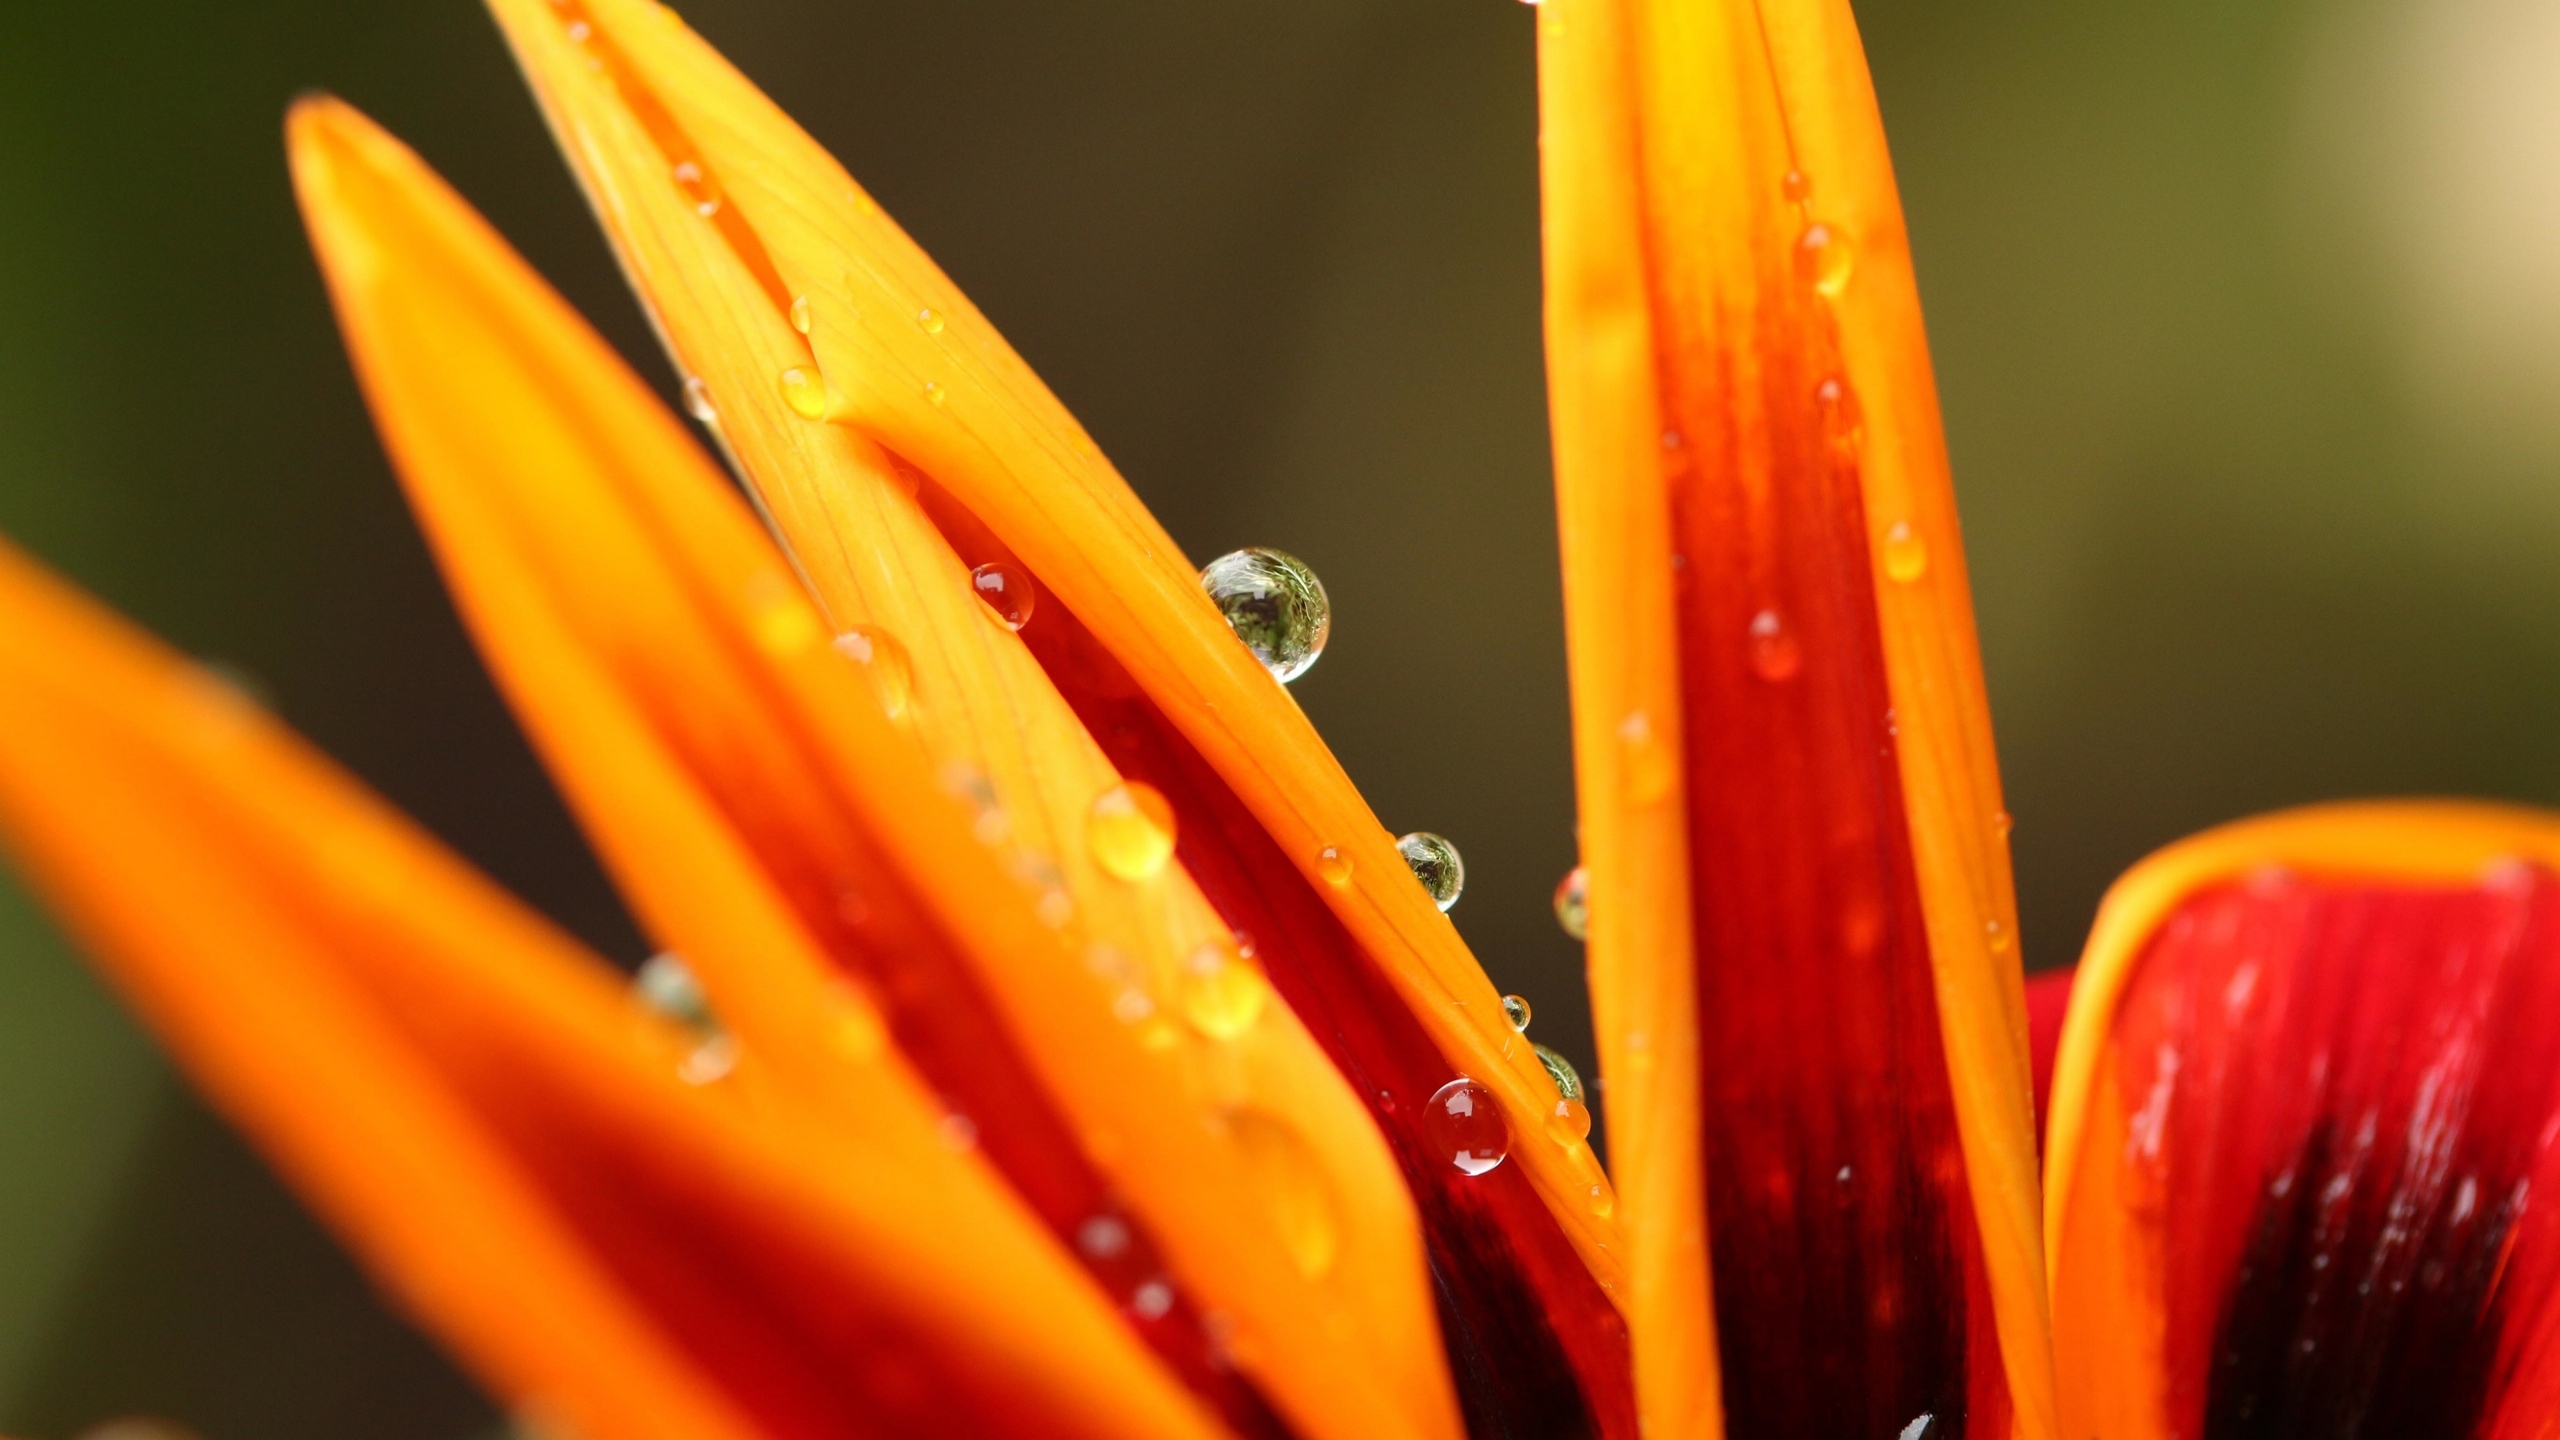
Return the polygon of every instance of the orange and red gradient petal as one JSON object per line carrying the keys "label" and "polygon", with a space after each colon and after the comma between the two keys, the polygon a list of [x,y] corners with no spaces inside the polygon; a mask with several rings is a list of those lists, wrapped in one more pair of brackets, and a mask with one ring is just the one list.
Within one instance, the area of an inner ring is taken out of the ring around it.
{"label": "orange and red gradient petal", "polygon": [[939,1142],[933,1098],[880,1046],[843,1068],[873,1099],[859,1131],[761,1084],[752,1062],[712,1089],[677,1078],[697,1040],[633,1003],[618,974],[446,853],[220,681],[142,637],[12,551],[0,550],[0,816],[15,857],[184,1067],[271,1158],[418,1321],[441,1336],[498,1397],[542,1425],[603,1440],[985,1434],[1209,1440],[1225,1432],[1121,1326],[1107,1302],[983,1169]]}
{"label": "orange and red gradient petal", "polygon": [[2560,1266],[2560,946],[2560,816],[2479,805],[2405,802],[2326,806],[2234,824],[2171,847],[2134,868],[2108,895],[2083,961],[2055,1075],[2047,1200],[2066,1433],[2111,1440],[2236,1433],[2547,1437],[2560,1390],[2553,1288]]}
{"label": "orange and red gradient petal", "polygon": [[[1228,928],[1251,935],[1274,987],[1339,1066],[1394,1149],[1422,1218],[1446,1334],[1475,1426],[1625,1434],[1631,1425],[1622,1330],[1605,1291],[1617,1281],[1608,1188],[1571,1108],[1501,1013],[1499,999],[1293,704],[1230,633],[1181,556],[1057,402],[969,304],[821,149],[698,39],[646,4],[493,4],[623,260],[722,438],[835,624],[903,635],[917,662],[916,736],[938,759],[973,765],[1018,828],[1051,838],[1070,894],[1087,893],[1078,830],[1093,791],[1119,779],[1144,781],[1168,800],[1177,838],[1173,885]],[[1452,1165],[1425,1123],[1433,1094],[1462,1075],[1490,1090],[1507,1118],[1509,1160],[1479,1176]],[[965,577],[989,564],[1034,582],[1018,644],[941,645],[953,627],[982,623]]]}
{"label": "orange and red gradient petal", "polygon": [[1545,0],[1539,9],[1550,379],[1591,930],[1591,968],[1631,1271],[1629,1314],[1646,1423],[1686,1433],[1896,1434],[1925,1415],[1941,1434],[2049,1436],[2054,1431],[2025,1024],[1999,791],[1953,502],[1910,261],[1881,128],[1846,0]]}
{"label": "orange and red gradient petal", "polygon": [[[1082,735],[1039,726],[1017,677],[1038,670],[923,521],[909,486],[876,450],[840,448],[841,479],[865,487],[875,563],[910,577],[918,608],[843,654],[743,503],[645,387],[413,155],[342,106],[302,108],[293,127],[297,178],[369,396],[418,510],[485,654],[645,924],[697,966],[738,1037],[819,1104],[859,1112],[868,1098],[843,1082],[822,1002],[848,985],[876,999],[896,1047],[1046,1226],[1121,1301],[1128,1323],[1240,1434],[1331,1436],[1356,1423],[1422,1438],[1455,1431],[1411,1206],[1357,1101],[1184,878],[1087,821],[1118,779]],[[1010,778],[1072,796],[1070,828],[1053,825],[1061,793],[987,796],[978,754],[935,756],[922,736],[963,716],[1003,738]],[[748,365],[758,337],[732,336],[718,360]],[[737,402],[725,431],[749,428]]]}

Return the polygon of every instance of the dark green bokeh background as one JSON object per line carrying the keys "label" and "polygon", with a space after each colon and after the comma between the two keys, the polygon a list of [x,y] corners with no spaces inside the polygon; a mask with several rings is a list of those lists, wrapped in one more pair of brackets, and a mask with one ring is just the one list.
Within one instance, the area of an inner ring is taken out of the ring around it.
{"label": "dark green bokeh background", "polygon": [[[2560,40],[2529,0],[2162,1],[1874,0],[1860,8],[1901,171],[1942,380],[2004,756],[2030,959],[2067,960],[2107,879],[2157,843],[2250,809],[2343,794],[2437,790],[2560,801],[2560,588],[2559,406],[2560,116],[2511,85]],[[1498,982],[1536,1002],[1540,1038],[1590,1060],[1576,952],[1547,918],[1546,893],[1574,853],[1540,378],[1530,13],[1508,0],[1086,0],[697,0],[686,14],[847,161],[1040,367],[1195,557],[1262,542],[1307,558],[1335,597],[1335,643],[1297,692],[1391,828],[1436,828],[1463,846],[1471,880],[1457,918]],[[0,23],[0,528],[179,644],[262,677],[290,719],[510,885],[622,959],[642,949],[485,684],[437,588],[359,407],[297,227],[276,133],[284,101],[308,86],[341,92],[418,146],[654,378],[663,368],[485,19],[470,0],[136,0],[114,7],[17,0]],[[458,1440],[493,1423],[486,1405],[396,1321],[238,1143],[200,1110],[15,891],[0,891],[0,1430],[51,1440],[118,1412],[161,1411],[227,1437]]]}

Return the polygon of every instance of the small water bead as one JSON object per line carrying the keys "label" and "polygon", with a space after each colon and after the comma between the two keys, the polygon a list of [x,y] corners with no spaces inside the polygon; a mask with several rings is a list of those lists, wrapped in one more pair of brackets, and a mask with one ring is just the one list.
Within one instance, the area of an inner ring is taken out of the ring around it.
{"label": "small water bead", "polygon": [[1790,169],[1783,178],[1781,184],[1782,195],[1789,201],[1801,202],[1808,198],[1811,192],[1811,181],[1801,171]]}
{"label": "small water bead", "polygon": [[716,215],[722,206],[723,198],[716,182],[696,160],[687,159],[672,167],[672,177],[699,215],[707,218]]}
{"label": "small water bead", "polygon": [[1545,1119],[1545,1128],[1550,1139],[1560,1145],[1571,1147],[1586,1143],[1591,1129],[1592,1119],[1586,1104],[1578,1099],[1559,1098],[1550,1109]]}
{"label": "small water bead", "polygon": [[1816,386],[1814,400],[1824,436],[1836,449],[1855,450],[1863,440],[1863,412],[1854,390],[1839,376],[1826,377]]}
{"label": "small water bead", "polygon": [[1506,1019],[1515,1032],[1525,1033],[1531,1022],[1533,1011],[1529,1003],[1525,998],[1515,994],[1507,994],[1502,997],[1502,1006]]}
{"label": "small water bead", "polygon": [[883,713],[894,720],[905,714],[913,699],[913,662],[905,646],[886,630],[870,625],[857,625],[835,638],[835,649],[857,663]]}
{"label": "small water bead", "polygon": [[999,561],[980,565],[971,572],[971,583],[976,594],[986,603],[1008,630],[1019,632],[1031,620],[1036,604],[1036,591],[1028,575],[1015,563]]}
{"label": "small water bead", "polygon": [[1158,790],[1141,782],[1122,782],[1103,790],[1092,803],[1087,816],[1087,840],[1097,864],[1114,877],[1134,883],[1162,873],[1175,849],[1176,822],[1172,806]]}
{"label": "small water bead", "polygon": [[1354,864],[1348,854],[1337,846],[1327,846],[1318,854],[1317,867],[1319,875],[1329,886],[1339,889],[1348,885],[1354,873]]}
{"label": "small water bead", "polygon": [[1214,559],[1200,573],[1201,583],[1236,635],[1275,678],[1286,684],[1306,672],[1320,657],[1330,636],[1330,607],[1324,588],[1310,569],[1295,558],[1277,550],[1251,546]]}
{"label": "small water bead", "polygon": [[1560,882],[1553,895],[1554,912],[1561,927],[1571,938],[1580,941],[1588,939],[1587,874],[1585,867],[1577,865]]}
{"label": "small water bead", "polygon": [[1584,1084],[1571,1062],[1559,1052],[1542,1045],[1533,1045],[1533,1051],[1555,1086],[1560,1098],[1575,1101],[1584,1101],[1586,1093]]}
{"label": "small water bead", "polygon": [[793,329],[804,336],[811,333],[812,323],[811,309],[809,297],[804,294],[794,298],[789,309],[789,319]]}
{"label": "small water bead", "polygon": [[923,388],[929,403],[939,406],[947,404],[948,391],[938,382],[926,381]]}
{"label": "small water bead", "polygon": [[1116,1216],[1096,1215],[1083,1222],[1076,1231],[1077,1249],[1092,1260],[1109,1260],[1124,1254],[1130,1247],[1132,1234],[1127,1224]]}
{"label": "small water bead", "polygon": [[1464,886],[1464,865],[1456,847],[1444,837],[1428,832],[1414,832],[1399,838],[1398,849],[1409,868],[1440,910],[1446,912],[1457,903]]}
{"label": "small water bead", "polygon": [[1898,520],[1887,531],[1883,544],[1883,565],[1888,579],[1900,584],[1910,584],[1922,578],[1927,570],[1929,557],[1925,542],[1916,534],[1907,520]]}
{"label": "small water bead", "polygon": [[945,317],[928,307],[919,310],[917,318],[919,324],[929,335],[940,335],[946,327]]}
{"label": "small water bead", "polygon": [[1671,746],[1645,711],[1639,710],[1629,713],[1618,727],[1622,785],[1629,803],[1648,806],[1666,799],[1673,790],[1677,772]]}
{"label": "small water bead", "polygon": [[1783,683],[1793,678],[1801,668],[1802,657],[1800,645],[1774,609],[1763,609],[1750,622],[1748,633],[1749,662],[1754,673],[1769,683]]}
{"label": "small water bead", "polygon": [[719,1026],[710,1004],[708,993],[686,961],[673,952],[661,952],[644,963],[632,978],[632,993],[642,1006],[691,1030],[708,1033]]}
{"label": "small water bead", "polygon": [[1425,1103],[1423,1119],[1424,1137],[1434,1153],[1448,1157],[1459,1170],[1470,1176],[1483,1175],[1500,1165],[1507,1156],[1511,1137],[1509,1126],[1489,1088],[1463,1075],[1441,1086]]}
{"label": "small water bead", "polygon": [[1796,265],[1800,276],[1819,294],[1827,298],[1837,297],[1846,287],[1854,269],[1854,251],[1846,231],[1827,223],[1817,222],[1806,227],[1796,245]]}
{"label": "small water bead", "polygon": [[700,376],[688,376],[683,383],[683,402],[688,414],[698,422],[706,426],[717,426],[718,412],[710,396],[708,384]]}
{"label": "small water bead", "polygon": [[1198,948],[1178,967],[1177,992],[1181,1012],[1196,1030],[1214,1040],[1231,1041],[1251,1029],[1267,1005],[1268,987],[1255,965],[1230,943],[1212,940]]}
{"label": "small water bead", "polygon": [[786,369],[779,375],[779,388],[786,403],[796,414],[808,419],[820,419],[825,415],[827,407],[826,385],[822,377],[810,368],[794,366]]}
{"label": "small water bead", "polygon": [[1171,1311],[1176,1296],[1170,1284],[1160,1279],[1151,1279],[1138,1286],[1132,1295],[1129,1308],[1138,1319],[1145,1321],[1159,1320]]}

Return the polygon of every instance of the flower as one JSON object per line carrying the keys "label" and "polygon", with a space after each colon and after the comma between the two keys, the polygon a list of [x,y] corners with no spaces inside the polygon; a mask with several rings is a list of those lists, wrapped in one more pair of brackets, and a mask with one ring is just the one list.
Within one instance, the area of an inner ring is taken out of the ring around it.
{"label": "flower", "polygon": [[1279,686],[1321,647],[1321,588],[1283,556],[1251,551],[1196,574],[1036,376],[840,167],[682,24],[649,0],[490,0],[743,498],[650,393],[419,159],[342,103],[303,101],[287,127],[298,192],[370,405],[467,623],[600,855],[664,953],[632,984],[477,876],[218,680],[0,551],[0,820],[24,865],[181,1060],[411,1309],[535,1426],[603,1440],[786,1435],[1247,1436],[2540,1434],[2560,1397],[2546,1168],[2560,1163],[2558,826],[2540,815],[2442,804],[2342,806],[2231,826],[2147,861],[2109,899],[2062,1026],[2041,1189],[2022,989],[1997,772],[1919,309],[1882,133],[1845,3],[1545,0],[1539,11],[1550,370],[1593,975],[1617,1187],[1592,1155],[1578,1077],[1528,1043],[1441,913],[1458,868],[1428,837],[1389,838]]}

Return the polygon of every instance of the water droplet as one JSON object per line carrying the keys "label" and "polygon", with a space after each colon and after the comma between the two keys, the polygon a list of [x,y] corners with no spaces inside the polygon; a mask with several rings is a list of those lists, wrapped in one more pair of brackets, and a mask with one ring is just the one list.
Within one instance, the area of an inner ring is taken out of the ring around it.
{"label": "water droplet", "polygon": [[1525,1032],[1531,1022],[1533,1011],[1529,1003],[1525,998],[1515,994],[1507,994],[1502,997],[1502,1006],[1506,1019],[1515,1032]]}
{"label": "water droplet", "polygon": [[1554,1084],[1561,1099],[1580,1101],[1585,1098],[1585,1087],[1574,1066],[1561,1053],[1542,1045],[1534,1045],[1533,1051]]}
{"label": "water droplet", "polygon": [[1510,1129],[1490,1089],[1464,1075],[1441,1086],[1426,1102],[1422,1121],[1426,1140],[1434,1152],[1447,1156],[1460,1171],[1471,1176],[1481,1175],[1499,1166],[1509,1153]]}
{"label": "water droplet", "polygon": [[1105,789],[1093,801],[1087,817],[1087,840],[1096,861],[1106,872],[1128,882],[1152,878],[1164,869],[1174,850],[1176,827],[1172,806],[1159,791],[1141,782],[1122,782]]}
{"label": "water droplet", "polygon": [[918,323],[928,334],[941,335],[946,327],[945,317],[928,307],[919,310],[917,317]]}
{"label": "water droplet", "polygon": [[1021,631],[1033,615],[1037,595],[1029,576],[1013,563],[999,561],[980,565],[971,572],[971,583],[976,594],[986,603],[1008,630]]}
{"label": "water droplet", "polygon": [[2012,834],[2014,827],[2013,817],[2005,809],[1995,812],[1993,823],[1996,833],[2005,840]]}
{"label": "water droplet", "polygon": [[1399,851],[1410,869],[1440,910],[1446,912],[1458,901],[1464,885],[1464,865],[1456,847],[1443,837],[1427,832],[1413,832],[1400,838],[1397,843]]}
{"label": "water droplet", "polygon": [[1883,565],[1888,578],[1897,583],[1907,584],[1917,581],[1926,573],[1929,558],[1926,544],[1906,520],[1897,520],[1887,531],[1883,544]]}
{"label": "water droplet", "polygon": [[696,421],[706,426],[717,426],[718,413],[709,393],[707,383],[698,376],[688,376],[683,383],[683,399],[686,410]]}
{"label": "water droplet", "polygon": [[1568,935],[1579,941],[1588,939],[1587,873],[1584,867],[1576,866],[1560,882],[1553,895],[1553,909],[1559,924]]}
{"label": "water droplet", "polygon": [[804,294],[794,298],[789,309],[789,319],[793,329],[804,336],[811,333],[812,319],[809,297]]}
{"label": "water droplet", "polygon": [[1230,944],[1214,940],[1200,946],[1178,969],[1177,988],[1181,1011],[1194,1028],[1212,1039],[1227,1041],[1243,1035],[1254,1025],[1267,1004],[1268,986],[1255,966]]}
{"label": "water droplet", "polygon": [[588,21],[581,19],[569,22],[565,29],[566,37],[574,44],[585,45],[592,39],[592,26]]}
{"label": "water droplet", "polygon": [[1200,572],[1201,583],[1232,629],[1275,678],[1286,684],[1301,675],[1319,659],[1330,636],[1329,600],[1317,577],[1301,562],[1281,551],[1249,547],[1217,558]]}
{"label": "water droplet", "polygon": [[1814,398],[1823,434],[1836,449],[1846,451],[1855,450],[1863,440],[1863,411],[1853,388],[1842,378],[1833,375],[1817,384]]}
{"label": "water droplet", "polygon": [[938,1137],[947,1148],[955,1152],[966,1152],[975,1148],[978,1142],[978,1127],[969,1116],[955,1110],[944,1113],[937,1126]]}
{"label": "water droplet", "polygon": [[1898,1435],[1896,1440],[1933,1440],[1939,1431],[1932,1412],[1924,1412],[1906,1425]]}
{"label": "water droplet", "polygon": [[1244,1156],[1249,1183],[1263,1201],[1283,1251],[1302,1275],[1311,1280],[1320,1279],[1332,1271],[1339,1253],[1340,1220],[1331,1182],[1312,1150],[1289,1123],[1250,1108],[1227,1116],[1227,1128]]}
{"label": "water droplet", "polygon": [[1559,1098],[1550,1109],[1545,1121],[1545,1127],[1550,1139],[1561,1145],[1572,1146],[1583,1144],[1588,1138],[1592,1122],[1587,1106],[1579,1099]]}
{"label": "water droplet", "polygon": [[1615,1204],[1614,1188],[1605,1177],[1589,1186],[1586,1197],[1593,1213],[1605,1220],[1614,1214]]}
{"label": "water droplet", "polygon": [[706,1038],[677,1063],[677,1076],[685,1083],[698,1086],[712,1084],[734,1071],[739,1051],[735,1039],[723,1031]]}
{"label": "water droplet", "polygon": [[1096,1215],[1083,1222],[1076,1231],[1076,1248],[1090,1259],[1107,1260],[1123,1255],[1130,1247],[1132,1236],[1129,1226],[1120,1218],[1110,1215]]}
{"label": "water droplet", "polygon": [[706,1032],[717,1028],[718,1023],[710,1005],[707,991],[684,958],[672,952],[661,952],[644,963],[632,978],[633,997],[648,1010],[694,1030]]}
{"label": "water droplet", "polygon": [[1797,242],[1796,263],[1799,275],[1818,293],[1827,298],[1837,297],[1845,288],[1854,270],[1854,252],[1847,232],[1827,223],[1817,222],[1806,227]]}
{"label": "water droplet", "polygon": [[716,215],[722,206],[723,199],[715,179],[708,174],[697,160],[687,159],[672,166],[672,178],[700,215],[707,218]]}
{"label": "water droplet", "polygon": [[1791,169],[1784,176],[1781,183],[1782,196],[1789,201],[1800,202],[1808,198],[1812,189],[1810,179],[1800,171]]}
{"label": "water droplet", "polygon": [[1318,874],[1328,885],[1338,889],[1348,885],[1354,872],[1353,862],[1348,854],[1337,846],[1327,846],[1319,853],[1317,864]]}
{"label": "water droplet", "polygon": [[835,648],[858,664],[876,700],[886,716],[895,719],[906,713],[913,694],[913,661],[903,644],[887,631],[872,625],[857,625],[834,639]]}
{"label": "water droplet", "polygon": [[1632,712],[1617,727],[1621,755],[1621,781],[1629,803],[1642,806],[1660,802],[1671,793],[1677,775],[1670,746],[1643,710]]}
{"label": "water droplet", "polygon": [[934,405],[941,406],[947,404],[948,392],[940,383],[932,381],[926,381],[923,388],[927,399]]}
{"label": "water droplet", "polygon": [[2006,955],[2013,946],[2014,938],[2008,929],[1997,918],[1985,922],[1986,939],[1990,950],[1994,955]]}
{"label": "water droplet", "polygon": [[825,415],[827,406],[826,386],[823,378],[810,368],[794,366],[781,372],[779,383],[782,396],[793,411],[804,418],[819,419]]}
{"label": "water droplet", "polygon": [[1151,1279],[1138,1286],[1131,1297],[1130,1309],[1137,1318],[1147,1321],[1162,1319],[1172,1308],[1175,1297],[1172,1287],[1162,1279]]}
{"label": "water droplet", "polygon": [[1763,609],[1755,615],[1749,626],[1749,657],[1751,668],[1761,679],[1773,683],[1782,683],[1793,678],[1801,668],[1802,654],[1798,642],[1774,609]]}

